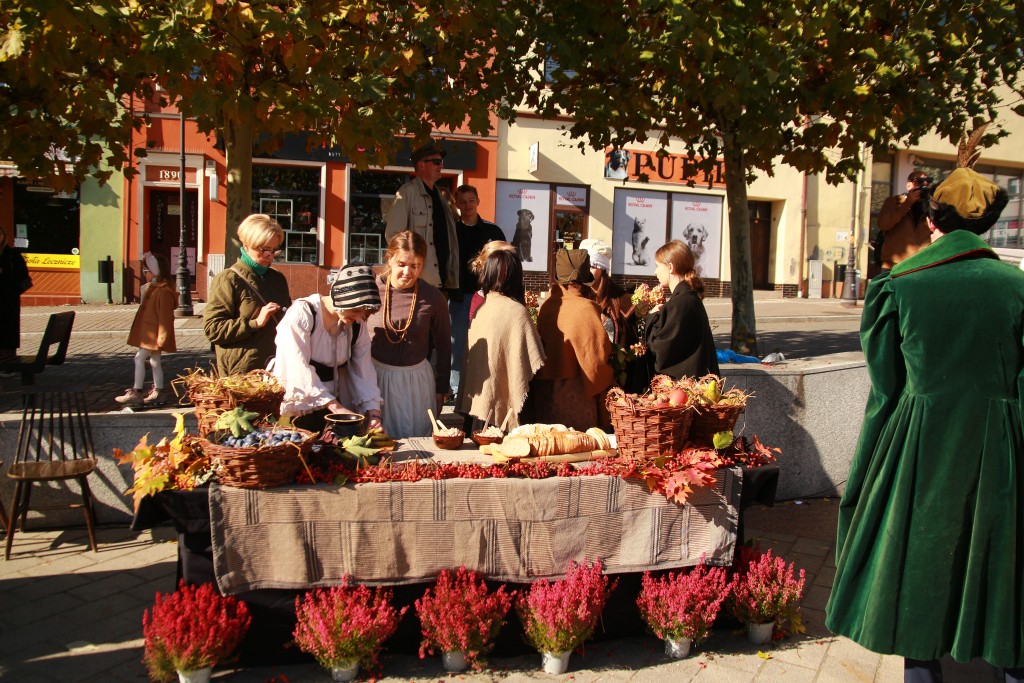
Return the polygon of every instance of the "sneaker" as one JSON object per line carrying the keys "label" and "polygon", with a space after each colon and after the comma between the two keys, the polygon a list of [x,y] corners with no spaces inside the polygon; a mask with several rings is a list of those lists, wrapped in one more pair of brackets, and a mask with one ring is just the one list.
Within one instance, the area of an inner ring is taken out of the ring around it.
{"label": "sneaker", "polygon": [[159,389],[154,386],[150,391],[143,399],[143,403],[146,405],[162,405],[165,401],[163,394],[163,390]]}
{"label": "sneaker", "polygon": [[120,404],[125,405],[143,405],[143,397],[141,391],[134,388],[128,388],[124,394],[113,399]]}

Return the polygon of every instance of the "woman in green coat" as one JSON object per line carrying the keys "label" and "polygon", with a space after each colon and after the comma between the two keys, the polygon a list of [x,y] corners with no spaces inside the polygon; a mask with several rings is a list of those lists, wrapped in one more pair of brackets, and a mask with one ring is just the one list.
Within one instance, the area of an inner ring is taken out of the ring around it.
{"label": "woman in green coat", "polygon": [[871,282],[864,305],[861,336],[872,386],[865,417],[839,514],[836,576],[827,609],[827,627],[873,651],[904,656],[906,681],[941,681],[939,659],[947,653],[961,663],[977,657],[1006,670],[1006,681],[1022,680],[1024,672],[1024,436],[1022,430],[1024,379],[1024,273],[999,259],[978,236],[993,224],[1008,200],[1004,191],[971,169],[956,169],[936,190],[928,208],[933,243]]}

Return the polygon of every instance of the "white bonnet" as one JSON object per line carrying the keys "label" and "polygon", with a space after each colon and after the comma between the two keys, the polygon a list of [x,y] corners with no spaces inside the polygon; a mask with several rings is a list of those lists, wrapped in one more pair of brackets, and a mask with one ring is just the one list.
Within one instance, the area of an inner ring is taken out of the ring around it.
{"label": "white bonnet", "polygon": [[612,247],[601,240],[588,238],[581,241],[578,248],[587,250],[589,255],[592,266],[599,267],[606,273],[610,273],[611,268]]}

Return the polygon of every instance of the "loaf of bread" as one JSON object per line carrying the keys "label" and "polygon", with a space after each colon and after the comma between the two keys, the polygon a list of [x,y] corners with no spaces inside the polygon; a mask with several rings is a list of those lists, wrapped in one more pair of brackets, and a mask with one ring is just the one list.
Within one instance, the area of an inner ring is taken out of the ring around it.
{"label": "loaf of bread", "polygon": [[508,457],[549,456],[610,449],[610,443],[605,433],[599,429],[594,428],[585,433],[571,430],[561,431],[534,431],[522,436],[508,436],[500,446],[501,453]]}

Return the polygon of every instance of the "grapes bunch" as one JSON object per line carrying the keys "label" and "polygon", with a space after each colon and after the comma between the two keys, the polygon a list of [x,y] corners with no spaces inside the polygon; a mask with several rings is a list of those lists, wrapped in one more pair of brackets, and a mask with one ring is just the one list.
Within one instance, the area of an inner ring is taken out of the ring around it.
{"label": "grapes bunch", "polygon": [[271,447],[286,443],[300,444],[306,437],[302,432],[290,430],[282,430],[264,429],[251,432],[239,437],[230,434],[220,441],[220,445],[236,448],[254,448]]}

